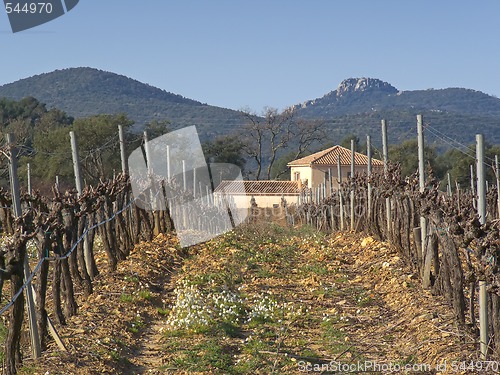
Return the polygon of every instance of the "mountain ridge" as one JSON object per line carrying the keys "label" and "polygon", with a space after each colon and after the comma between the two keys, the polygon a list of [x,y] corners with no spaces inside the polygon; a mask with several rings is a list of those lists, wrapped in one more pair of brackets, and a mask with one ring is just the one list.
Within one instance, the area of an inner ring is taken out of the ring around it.
{"label": "mountain ridge", "polygon": [[[33,76],[0,86],[0,95],[17,100],[30,95],[51,107],[56,107],[75,117],[82,117],[105,113],[125,113],[135,122],[138,131],[147,123],[154,120],[170,120],[173,128],[196,125],[202,139],[209,139],[215,136],[237,132],[246,123],[242,113],[231,109],[213,106],[166,91],[119,74],[88,67],[62,69]],[[433,124],[449,131],[448,135],[462,142],[471,142],[477,129],[485,129],[490,142],[500,143],[500,133],[497,129],[500,122],[500,99],[476,90],[463,88],[454,88],[401,91],[389,83],[376,78],[364,77],[356,78],[352,77],[344,80],[333,90],[318,98],[292,105],[303,118],[324,121],[327,128],[337,137],[355,133],[366,134],[382,117],[398,125],[404,123],[415,124],[414,116],[419,113],[432,120]],[[391,135],[394,140],[404,140],[408,131],[397,125]]]}
{"label": "mountain ridge", "polygon": [[44,103],[50,108],[54,107],[63,110],[73,117],[84,117],[97,114],[124,113],[135,121],[138,129],[145,124],[154,120],[171,120],[173,128],[196,124],[207,136],[214,132],[212,127],[216,127],[223,119],[224,126],[229,127],[239,126],[243,120],[240,112],[229,109],[216,107],[166,91],[123,75],[88,67],[58,69],[48,73],[39,74],[0,86],[0,95],[12,99],[19,100],[27,96],[32,96]]}
{"label": "mountain ridge", "polygon": [[327,118],[363,112],[400,109],[404,110],[413,109],[424,111],[443,111],[460,113],[470,115],[491,116],[500,117],[500,99],[476,90],[464,88],[453,88],[399,91],[389,83],[376,79],[362,77],[364,78],[349,78],[341,82],[336,90],[331,91],[323,96],[295,106],[304,117],[316,117],[320,115]]}

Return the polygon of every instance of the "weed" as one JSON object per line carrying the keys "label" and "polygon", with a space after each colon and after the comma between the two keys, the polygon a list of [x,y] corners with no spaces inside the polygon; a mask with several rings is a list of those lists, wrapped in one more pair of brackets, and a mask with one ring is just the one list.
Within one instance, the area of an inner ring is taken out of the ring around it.
{"label": "weed", "polygon": [[131,303],[135,300],[134,299],[133,295],[125,293],[122,293],[120,297],[120,301],[124,303]]}
{"label": "weed", "polygon": [[301,267],[301,272],[302,272],[307,275],[314,274],[321,276],[328,275],[330,272],[327,266],[323,263],[321,263],[317,262],[319,263],[315,263],[304,265],[306,266]]}
{"label": "weed", "polygon": [[170,310],[166,308],[164,308],[158,307],[157,310],[158,313],[163,316],[167,316],[170,312]]}
{"label": "weed", "polygon": [[374,299],[372,294],[365,290],[361,289],[356,292],[356,302],[357,306],[361,307],[365,307],[370,306],[374,303]]}
{"label": "weed", "polygon": [[233,338],[237,337],[241,337],[241,330],[239,326],[237,325],[225,322],[220,322],[219,327],[225,335],[226,335]]}
{"label": "weed", "polygon": [[148,290],[143,290],[145,289],[141,290],[140,290],[138,294],[140,298],[141,298],[148,301],[152,299],[152,295],[150,291]]}
{"label": "weed", "polygon": [[322,338],[325,344],[325,347],[329,349],[332,354],[337,354],[342,353],[348,349],[349,347],[345,340],[345,333],[338,328],[336,319],[326,319],[321,323],[322,333]]}
{"label": "weed", "polygon": [[7,335],[8,331],[6,326],[1,322],[0,323],[0,362],[2,362],[2,364],[5,360],[4,345]]}
{"label": "weed", "polygon": [[262,268],[258,268],[260,269],[256,270],[255,275],[256,278],[264,278],[264,279],[273,277],[274,275],[274,273],[270,271],[268,267],[264,267]]}
{"label": "weed", "polygon": [[114,361],[119,362],[123,359],[123,358],[118,351],[114,350],[113,350],[111,351],[110,352],[110,356]]}
{"label": "weed", "polygon": [[190,371],[195,371],[199,372],[204,371],[212,371],[215,369],[227,373],[231,370],[232,364],[232,360],[230,352],[227,348],[218,343],[216,339],[210,339],[197,345],[186,351],[183,356],[174,359],[174,363],[180,368]]}
{"label": "weed", "polygon": [[137,314],[134,319],[130,324],[128,328],[129,332],[136,334],[146,325],[139,314]]}
{"label": "weed", "polygon": [[301,351],[301,355],[302,357],[311,358],[319,358],[319,355],[314,351],[310,349],[306,348]]}
{"label": "weed", "polygon": [[139,283],[139,279],[138,276],[132,275],[134,276],[126,276],[124,277],[124,281],[132,283]]}
{"label": "weed", "polygon": [[26,375],[30,374],[34,374],[38,373],[38,369],[36,365],[32,364],[28,364],[30,365],[24,365],[19,369],[18,374],[26,374]]}
{"label": "weed", "polygon": [[340,284],[344,284],[348,282],[349,280],[349,275],[345,274],[341,274],[336,278],[334,282]]}
{"label": "weed", "polygon": [[419,363],[418,357],[414,354],[412,354],[396,362],[396,364],[403,366],[411,364]]}

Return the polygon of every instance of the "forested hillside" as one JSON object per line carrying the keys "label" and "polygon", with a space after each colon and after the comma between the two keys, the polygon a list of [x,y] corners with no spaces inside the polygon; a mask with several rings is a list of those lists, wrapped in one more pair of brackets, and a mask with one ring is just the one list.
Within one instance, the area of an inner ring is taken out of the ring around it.
{"label": "forested hillside", "polygon": [[242,117],[238,111],[212,106],[174,94],[140,82],[125,76],[90,68],[70,68],[39,75],[20,80],[13,83],[0,86],[0,96],[18,100],[30,95],[47,104],[48,108],[56,107],[76,118],[102,114],[125,114],[134,121],[137,129],[142,129],[145,124],[155,120],[160,121],[169,120],[175,128],[196,125],[203,139],[212,137],[217,134],[221,134],[241,125]]}
{"label": "forested hillside", "polygon": [[[338,143],[346,135],[355,133],[361,136],[379,129],[380,119],[385,118],[391,126],[389,134],[391,142],[399,142],[412,137],[416,114],[423,114],[428,122],[449,136],[463,143],[473,143],[474,134],[481,131],[490,143],[500,143],[500,99],[471,89],[458,88],[400,91],[388,83],[374,78],[349,78],[340,83],[336,89],[319,98],[294,105],[299,116],[311,120],[321,120],[334,141]],[[245,116],[239,111],[209,105],[168,92],[121,75],[92,68],[69,68],[27,78],[0,86],[0,96],[18,100],[31,95],[51,108],[58,108],[76,118],[102,114],[124,114],[135,123],[133,128],[138,131],[151,121],[170,121],[172,129],[196,124],[202,140],[212,140],[217,136],[226,135],[237,132],[245,125]],[[375,144],[380,142],[379,137],[374,137]]]}

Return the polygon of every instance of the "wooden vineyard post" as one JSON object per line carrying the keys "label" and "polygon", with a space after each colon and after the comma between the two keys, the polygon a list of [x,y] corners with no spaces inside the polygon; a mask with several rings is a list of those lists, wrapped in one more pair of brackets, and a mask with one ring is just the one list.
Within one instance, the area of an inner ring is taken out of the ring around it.
{"label": "wooden vineyard post", "polygon": [[371,143],[371,139],[370,135],[367,135],[366,141],[367,147],[367,176],[368,180],[367,189],[367,208],[368,222],[369,222],[371,218],[372,204],[372,186],[370,180],[370,178],[372,174],[372,156]]}
{"label": "wooden vineyard post", "polygon": [[328,172],[325,172],[324,175],[324,180],[322,193],[323,197],[323,199],[326,199],[327,197],[327,186]]}
{"label": "wooden vineyard post", "polygon": [[143,133],[144,146],[146,159],[146,164],[148,176],[148,178],[152,178],[153,170],[152,162],[152,158],[149,141],[148,132],[145,130]]}
{"label": "wooden vineyard post", "polygon": [[[128,167],[128,162],[126,152],[125,136],[124,131],[122,125],[118,125],[119,136],[120,152],[121,163],[122,173],[124,176],[128,176],[129,172]],[[132,216],[133,218],[132,212],[133,208],[129,207],[124,213],[126,219],[130,226],[131,233],[133,233]]]}
{"label": "wooden vineyard post", "polygon": [[182,160],[182,168],[183,190],[184,192],[187,190],[187,186],[186,169],[186,164],[185,160]]}
{"label": "wooden vineyard post", "polygon": [[340,230],[343,231],[344,229],[344,212],[343,201],[342,192],[340,186],[342,182],[341,164],[340,155],[338,155],[337,158],[337,177],[338,181],[339,207],[340,226]]}
{"label": "wooden vineyard post", "polygon": [[[387,127],[385,119],[381,120],[382,132],[383,159],[384,165],[384,173],[386,178],[388,178],[388,148],[387,131]],[[390,239],[390,235],[392,231],[392,209],[391,200],[388,196],[386,199],[386,214],[388,239]]]}
{"label": "wooden vineyard post", "polygon": [[[76,136],[74,132],[70,130],[70,135],[72,152],[72,156],[74,169],[75,179],[75,183],[79,197],[81,196],[83,189],[83,185],[81,173],[81,167],[79,158],[78,145]],[[94,267],[92,267],[92,256],[88,242],[88,237],[85,235],[83,244],[84,248],[84,256],[85,264],[88,274],[92,280],[96,275],[94,273]],[[59,185],[59,181],[57,179],[57,185]]]}
{"label": "wooden vineyard post", "polygon": [[[22,216],[19,181],[17,169],[17,151],[14,145],[14,135],[9,133],[6,136],[9,151],[9,163],[10,181],[14,215],[17,219]],[[33,293],[31,283],[28,283],[27,287],[25,288],[29,327],[33,358],[36,359],[41,356],[41,344],[38,330]],[[24,275],[24,282],[26,283],[30,275],[28,259],[28,255],[25,254],[23,267]]]}
{"label": "wooden vineyard post", "polygon": [[166,147],[167,169],[167,182],[170,183],[171,181],[171,172],[170,155],[170,147],[168,144]]}
{"label": "wooden vineyard post", "polygon": [[[415,227],[417,228],[413,228],[413,232],[414,242],[419,263],[423,264],[423,260],[421,255],[422,243],[421,232],[420,227]],[[423,267],[420,267],[420,275],[422,278],[423,274]]]}
{"label": "wooden vineyard post", "polygon": [[355,166],[355,143],[354,139],[351,139],[351,183],[352,185],[350,193],[350,230],[354,232],[355,226],[355,193],[354,188]]}
{"label": "wooden vineyard post", "polygon": [[122,125],[118,125],[119,134],[120,152],[121,160],[122,172],[124,175],[128,175],[128,162],[126,156],[125,139],[123,127]]}
{"label": "wooden vineyard post", "polygon": [[330,198],[333,194],[333,186],[332,175],[332,171],[330,167],[328,170],[329,189],[329,196]]}
{"label": "wooden vineyard post", "polygon": [[[328,172],[329,188],[329,193],[330,191],[329,197],[331,198],[333,195],[333,189],[332,172],[331,168],[328,168]],[[330,220],[330,228],[333,233],[334,214],[333,204],[329,206]],[[292,221],[293,219],[293,214],[292,216]]]}
{"label": "wooden vineyard post", "polygon": [[159,218],[157,191],[155,184],[155,181],[153,165],[153,158],[151,153],[151,149],[147,131],[144,131],[143,135],[145,151],[148,177],[150,185],[150,195],[151,207],[154,223],[153,233],[156,237],[160,232],[160,216]]}
{"label": "wooden vineyard post", "polygon": [[193,168],[193,198],[196,198],[196,180],[197,182],[196,173],[196,168]]}
{"label": "wooden vineyard post", "polygon": [[[423,120],[422,115],[417,115],[417,125],[418,147],[418,155],[419,167],[418,171],[419,177],[419,187],[420,193],[423,193],[425,189],[425,166],[424,149],[425,145],[424,140],[423,124]],[[421,237],[422,247],[421,249],[422,259],[425,259],[425,254],[427,238],[427,223],[425,217],[421,216],[420,219]]]}
{"label": "wooden vineyard post", "polygon": [[32,192],[31,177],[31,172],[30,163],[27,163],[27,185],[28,193],[31,197]]}
{"label": "wooden vineyard post", "polygon": [[474,169],[473,165],[470,165],[470,177],[471,187],[473,206],[476,210],[477,209],[476,194],[476,182],[474,176]]}
{"label": "wooden vineyard post", "polygon": [[500,220],[500,175],[499,162],[499,158],[497,154],[495,157],[495,171],[497,187],[497,215]]}
{"label": "wooden vineyard post", "polygon": [[72,154],[74,170],[75,178],[75,182],[78,193],[78,195],[81,195],[83,188],[83,186],[81,174],[81,167],[79,157],[78,146],[76,136],[74,132],[70,131],[71,144],[72,150]]}
{"label": "wooden vineyard post", "polygon": [[451,178],[450,173],[447,173],[447,178],[448,182],[447,187],[447,192],[449,197],[452,197],[452,189]]}
{"label": "wooden vineyard post", "polygon": [[152,212],[156,211],[156,190],[154,180],[154,175],[153,164],[148,134],[146,130],[143,133],[144,146],[146,159],[147,172],[150,185],[150,201]]}
{"label": "wooden vineyard post", "polygon": [[[477,205],[477,211],[480,222],[483,226],[486,222],[486,184],[484,159],[485,155],[484,140],[484,136],[481,134],[476,134],[476,150],[477,172],[477,192],[478,196]],[[480,332],[480,345],[481,359],[486,361],[488,353],[488,344],[489,340],[488,327],[488,298],[485,280],[479,280],[479,310]]]}

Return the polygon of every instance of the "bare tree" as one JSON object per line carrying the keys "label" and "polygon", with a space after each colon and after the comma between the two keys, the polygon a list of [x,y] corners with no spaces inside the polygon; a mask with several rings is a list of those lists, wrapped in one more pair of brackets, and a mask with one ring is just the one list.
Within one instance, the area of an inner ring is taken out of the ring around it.
{"label": "bare tree", "polygon": [[[293,155],[291,159],[292,160],[298,159],[304,155],[314,143],[321,143],[324,141],[326,134],[324,130],[324,121],[320,120],[316,120],[298,119],[295,124],[291,129],[291,133],[294,141],[290,143],[289,147],[293,149]],[[275,178],[278,179],[289,170],[285,168],[276,173]]]}
{"label": "bare tree", "polygon": [[258,116],[248,111],[243,112],[247,122],[244,128],[244,151],[257,163],[257,169],[255,173],[255,179],[259,180],[265,167],[265,179],[271,179],[271,171],[279,153],[293,146],[295,158],[301,156],[313,142],[320,141],[323,137],[322,122],[306,120],[298,118],[296,109],[292,107],[287,108],[281,112],[274,108],[266,107],[262,116]]}

